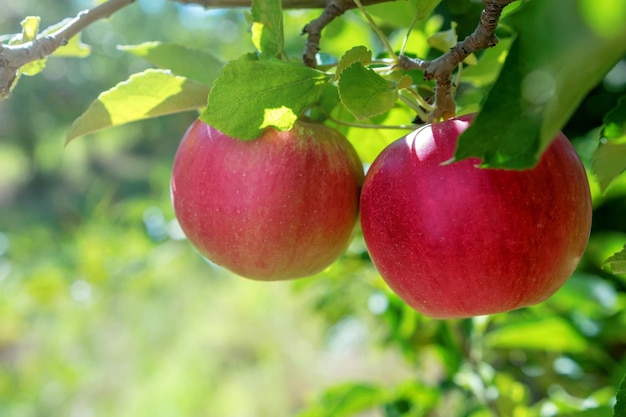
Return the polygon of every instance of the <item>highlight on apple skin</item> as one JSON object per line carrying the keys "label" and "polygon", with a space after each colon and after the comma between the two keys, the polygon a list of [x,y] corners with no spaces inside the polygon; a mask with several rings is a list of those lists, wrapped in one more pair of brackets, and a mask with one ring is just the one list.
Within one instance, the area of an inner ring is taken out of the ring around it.
{"label": "highlight on apple skin", "polygon": [[319,123],[300,121],[288,132],[267,128],[258,139],[247,141],[235,139],[198,120],[190,126],[181,141],[174,160],[171,182],[171,196],[176,217],[188,240],[208,259],[243,277],[259,280],[284,280],[314,275],[327,267],[343,253],[352,239],[358,217],[359,195],[363,180],[363,167],[355,150],[345,137],[331,128]]}
{"label": "highlight on apple skin", "polygon": [[395,293],[417,311],[435,318],[458,318],[499,313],[537,304],[552,296],[574,272],[583,254],[590,234],[592,209],[588,180],[583,165],[568,139],[560,132],[535,168],[519,171],[478,168],[476,158],[442,165],[452,158],[459,135],[468,127],[472,119],[470,115],[423,127],[392,143],[378,156],[367,173],[361,194],[361,224],[367,248],[378,271]]}

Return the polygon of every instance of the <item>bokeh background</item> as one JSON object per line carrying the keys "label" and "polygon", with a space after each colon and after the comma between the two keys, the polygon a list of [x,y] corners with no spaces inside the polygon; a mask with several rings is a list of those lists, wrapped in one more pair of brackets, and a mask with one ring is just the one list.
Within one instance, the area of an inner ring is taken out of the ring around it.
{"label": "bokeh background", "polygon": [[[118,127],[64,144],[69,125],[100,93],[150,64],[117,49],[117,45],[157,40],[210,49],[226,61],[252,50],[244,10],[207,10],[163,0],[141,0],[110,18],[88,27],[82,40],[93,48],[88,59],[50,59],[45,70],[37,77],[23,77],[11,98],[0,102],[0,417],[193,416],[270,417],[297,415],[316,416],[489,416],[497,406],[503,416],[609,415],[616,385],[626,372],[626,278],[612,274],[601,262],[626,244],[626,180],[622,177],[602,196],[593,183],[595,212],[592,238],[580,270],[554,298],[538,307],[483,319],[442,322],[427,319],[407,309],[386,289],[368,259],[362,239],[358,235],[344,257],[319,276],[290,283],[260,283],[236,277],[203,260],[186,241],[175,221],[169,199],[169,177],[173,157],[181,136],[197,114],[190,112]],[[626,61],[622,61],[587,98],[565,128],[588,166],[604,116],[626,91]],[[43,28],[94,4],[88,0],[43,1],[25,0],[2,5],[0,34],[20,32],[19,22],[27,15],[40,15]],[[322,47],[329,54],[344,52],[358,39],[376,44],[376,40],[359,14],[351,12],[327,29]],[[461,37],[473,30],[482,3],[465,0],[447,0],[438,7],[439,24],[446,28],[453,19]],[[304,44],[300,29],[319,12],[297,10],[286,15],[288,51],[298,57]]]}

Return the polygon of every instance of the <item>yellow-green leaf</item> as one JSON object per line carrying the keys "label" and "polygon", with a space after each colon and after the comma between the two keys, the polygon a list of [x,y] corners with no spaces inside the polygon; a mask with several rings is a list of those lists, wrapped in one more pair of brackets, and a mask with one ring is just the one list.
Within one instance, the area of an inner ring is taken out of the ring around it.
{"label": "yellow-green leaf", "polygon": [[[14,42],[16,44],[21,44],[30,42],[36,39],[39,31],[39,24],[41,20],[39,16],[29,16],[21,21],[22,31],[21,37]],[[28,63],[20,68],[20,73],[31,76],[38,74],[45,68],[46,61],[45,58]]]}
{"label": "yellow-green leaf", "polygon": [[77,137],[98,131],[102,129],[120,125],[131,122],[179,112],[194,110],[204,107],[209,91],[209,87],[199,82],[174,75],[170,71],[150,69],[143,72],[132,75],[129,79],[102,93],[74,123],[67,135],[66,144]]}
{"label": "yellow-green leaf", "polygon": [[486,345],[492,348],[517,349],[539,350],[555,352],[584,352],[588,346],[587,340],[579,333],[573,327],[569,322],[559,317],[554,316],[538,319],[529,320],[521,322],[511,322],[488,333],[485,337]]}

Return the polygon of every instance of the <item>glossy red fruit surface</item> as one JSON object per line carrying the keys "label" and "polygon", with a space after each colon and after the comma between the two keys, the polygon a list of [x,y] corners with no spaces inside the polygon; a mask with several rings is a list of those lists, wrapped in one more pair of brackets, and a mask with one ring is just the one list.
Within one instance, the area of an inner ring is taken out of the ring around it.
{"label": "glossy red fruit surface", "polygon": [[559,134],[535,168],[521,171],[511,171],[477,168],[478,160],[467,160],[441,165],[452,158],[459,135],[466,129],[472,119],[467,116],[424,127],[392,143],[377,158],[367,173],[361,196],[361,225],[368,250],[375,265],[392,290],[417,311],[435,318],[466,317],[498,313],[536,304],[547,299],[562,286],[575,270],[585,249],[590,232],[592,208],[589,186],[584,168],[571,144],[563,134]]}
{"label": "glossy red fruit surface", "polygon": [[299,121],[292,130],[283,132],[268,128],[257,140],[241,141],[230,137],[200,121],[195,121],[183,137],[175,156],[171,184],[171,195],[176,216],[189,241],[208,259],[244,277],[260,280],[282,280],[314,275],[325,268],[341,255],[351,240],[358,213],[359,195],[363,179],[363,169],[354,148],[340,133],[324,125]]}

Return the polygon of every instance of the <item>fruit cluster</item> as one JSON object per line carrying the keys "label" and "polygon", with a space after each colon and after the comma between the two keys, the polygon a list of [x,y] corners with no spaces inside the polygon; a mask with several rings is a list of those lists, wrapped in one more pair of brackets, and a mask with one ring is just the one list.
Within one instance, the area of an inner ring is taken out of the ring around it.
{"label": "fruit cluster", "polygon": [[283,132],[268,128],[256,141],[242,141],[230,137],[200,121],[195,121],[184,136],[174,159],[171,190],[174,212],[189,241],[208,259],[244,277],[261,280],[282,280],[314,275],[327,267],[343,253],[353,237],[358,216],[371,260],[392,290],[415,310],[435,318],[465,317],[498,313],[536,304],[550,297],[572,275],[586,247],[591,225],[591,198],[585,170],[570,142],[562,133],[556,137],[535,168],[518,171],[481,169],[473,159],[450,163],[459,136],[472,121],[469,115],[422,127],[391,144],[377,157],[365,176],[357,153],[345,137],[323,124],[300,121],[289,131]]}

